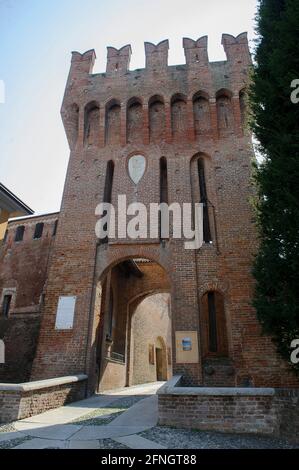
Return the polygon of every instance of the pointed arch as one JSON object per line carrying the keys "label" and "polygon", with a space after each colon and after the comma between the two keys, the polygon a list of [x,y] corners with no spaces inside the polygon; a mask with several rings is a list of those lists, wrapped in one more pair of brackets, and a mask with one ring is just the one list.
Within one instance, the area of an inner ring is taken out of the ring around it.
{"label": "pointed arch", "polygon": [[92,101],[85,106],[84,115],[84,141],[85,145],[97,145],[99,136],[99,127],[100,109],[99,105],[96,101]]}
{"label": "pointed arch", "polygon": [[143,112],[142,99],[134,97],[128,101],[127,106],[127,143],[131,143],[142,142],[143,138]]}
{"label": "pointed arch", "polygon": [[171,100],[171,115],[172,135],[174,139],[182,138],[186,137],[187,125],[187,100],[185,95],[177,93],[173,96]]}
{"label": "pointed arch", "polygon": [[119,100],[113,99],[106,104],[105,111],[105,145],[116,145],[120,144],[121,126],[121,106]]}
{"label": "pointed arch", "polygon": [[204,92],[200,91],[193,95],[193,113],[195,134],[196,136],[203,135],[209,132],[211,128],[211,119],[209,99],[209,95]]}
{"label": "pointed arch", "polygon": [[232,103],[232,93],[226,89],[222,89],[217,92],[216,97],[217,116],[218,130],[220,137],[226,136],[227,135],[233,133],[234,129],[234,121]]}
{"label": "pointed arch", "polygon": [[150,138],[150,142],[158,143],[165,138],[165,105],[163,97],[155,95],[150,98],[148,106],[149,112],[149,120]]}

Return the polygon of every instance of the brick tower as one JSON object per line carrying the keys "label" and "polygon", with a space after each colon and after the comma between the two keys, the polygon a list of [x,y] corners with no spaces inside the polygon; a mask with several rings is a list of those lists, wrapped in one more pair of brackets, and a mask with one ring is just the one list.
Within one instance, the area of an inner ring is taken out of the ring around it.
{"label": "brick tower", "polygon": [[[62,117],[71,152],[55,241],[50,260],[39,339],[31,380],[86,372],[89,378],[89,391],[130,384],[130,358],[132,347],[130,336],[132,315],[141,301],[152,293],[170,293],[172,343],[167,354],[174,374],[183,374],[185,384],[213,386],[296,386],[297,381],[288,368],[277,356],[270,339],[262,336],[251,302],[253,285],[251,274],[252,257],[256,248],[256,237],[249,200],[251,195],[250,176],[253,153],[250,134],[246,130],[246,91],[251,63],[246,32],[235,37],[224,33],[222,40],[227,61],[209,62],[206,36],[196,40],[183,38],[186,64],[168,67],[168,40],[156,44],[145,43],[146,67],[133,71],[129,70],[131,47],[127,45],[118,50],[108,46],[106,73],[92,74],[95,52],[91,50],[81,54],[74,51],[62,106]],[[125,239],[98,240],[95,233],[96,218],[95,209],[100,202],[116,203],[118,194],[126,195],[128,203],[139,201],[147,206],[153,202],[203,203],[204,243],[199,250],[185,250],[184,240],[171,238]],[[143,162],[143,176],[136,182],[130,173],[130,160],[136,156]]]}

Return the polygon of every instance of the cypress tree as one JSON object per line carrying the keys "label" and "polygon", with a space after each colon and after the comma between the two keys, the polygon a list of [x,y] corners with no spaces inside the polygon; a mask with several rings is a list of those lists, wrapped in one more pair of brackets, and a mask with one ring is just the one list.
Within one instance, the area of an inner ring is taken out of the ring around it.
{"label": "cypress tree", "polygon": [[290,364],[291,341],[299,337],[299,105],[291,101],[291,94],[294,90],[290,84],[299,77],[299,0],[259,0],[257,20],[258,38],[256,48],[252,83],[250,93],[250,104],[252,112],[251,127],[259,143],[259,151],[263,157],[262,164],[256,165],[254,177],[257,188],[256,211],[260,242],[259,250],[256,257],[253,272],[256,282],[254,304],[264,332],[271,335],[280,353],[299,374],[299,365]]}

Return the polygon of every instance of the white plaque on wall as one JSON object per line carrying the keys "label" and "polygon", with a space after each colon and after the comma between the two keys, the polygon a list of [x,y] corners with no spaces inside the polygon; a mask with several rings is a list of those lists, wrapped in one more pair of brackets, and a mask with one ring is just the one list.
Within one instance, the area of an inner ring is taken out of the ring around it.
{"label": "white plaque on wall", "polygon": [[60,330],[68,330],[73,328],[74,313],[75,311],[76,296],[60,296],[59,298],[57,310],[56,317],[55,329]]}
{"label": "white plaque on wall", "polygon": [[144,156],[142,155],[135,155],[131,157],[130,158],[128,164],[128,169],[130,177],[135,184],[138,184],[144,174],[146,166],[146,161]]}

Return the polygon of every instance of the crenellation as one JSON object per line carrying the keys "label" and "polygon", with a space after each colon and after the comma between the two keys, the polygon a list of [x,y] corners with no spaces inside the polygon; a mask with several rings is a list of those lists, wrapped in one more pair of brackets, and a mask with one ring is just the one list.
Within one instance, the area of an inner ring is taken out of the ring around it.
{"label": "crenellation", "polygon": [[235,37],[229,34],[222,34],[222,44],[224,48],[228,61],[234,65],[238,64],[245,66],[251,64],[251,57],[249,49],[248,42],[247,34],[248,33],[244,32]]}
{"label": "crenellation", "polygon": [[193,40],[189,38],[183,38],[183,46],[186,59],[186,63],[189,67],[194,66],[208,66],[209,62],[208,51],[208,36],[203,36],[197,40]]}
{"label": "crenellation", "polygon": [[146,69],[153,71],[159,71],[165,69],[168,65],[168,60],[169,40],[164,40],[156,45],[150,42],[144,42],[145,49],[146,61]]}
{"label": "crenellation", "polygon": [[125,73],[129,70],[130,60],[132,51],[131,49],[131,45],[126,45],[119,49],[119,50],[113,47],[107,47],[107,60],[106,73],[110,75],[117,75]]}
{"label": "crenellation", "polygon": [[[156,45],[150,42],[144,42],[146,63],[145,68],[141,68],[131,71],[129,68],[132,51],[131,44],[126,45],[119,49],[111,46],[107,46],[107,54],[106,73],[97,73],[92,76],[104,79],[112,76],[119,77],[120,75],[142,73],[149,71],[161,71],[166,69],[170,72],[177,71],[186,71],[188,68],[213,66],[221,63],[230,65],[241,64],[246,65],[251,64],[251,58],[248,44],[247,33],[240,33],[237,37],[227,34],[222,34],[222,43],[227,57],[227,61],[209,61],[208,50],[208,36],[203,36],[196,40],[187,37],[183,38],[183,45],[186,63],[173,66],[168,65],[169,40],[165,39]],[[91,75],[96,57],[95,51],[91,49],[82,54],[76,51],[72,52],[72,58],[70,74],[71,78],[83,78],[84,75]]]}
{"label": "crenellation", "polygon": [[[130,45],[126,45],[119,49],[109,46],[107,50],[107,66],[105,74],[91,74],[95,58],[94,49],[81,54],[73,51],[70,74],[62,107],[62,117],[71,150],[75,148],[77,143],[81,146],[86,142],[88,146],[103,147],[108,143],[123,146],[132,142],[131,131],[132,126],[137,129],[135,133],[142,142],[147,144],[153,133],[149,126],[156,120],[151,103],[154,96],[160,96],[164,109],[158,104],[154,105],[157,113],[164,115],[161,130],[162,141],[171,143],[173,139],[180,141],[183,134],[183,140],[196,141],[199,135],[205,139],[232,134],[242,136],[243,128],[241,124],[240,108],[245,106],[243,93],[247,85],[251,60],[248,46],[247,33],[242,33],[236,37],[224,33],[222,41],[227,57],[227,61],[208,62],[208,36],[203,36],[196,40],[183,37],[183,45],[187,64],[168,66],[169,41],[165,39],[156,45],[145,41],[146,68],[130,71],[129,66],[132,49]],[[221,90],[225,90],[229,103],[221,97]],[[87,114],[86,110],[94,102],[98,103]],[[110,131],[111,126],[120,131],[113,131],[113,138]],[[199,119],[204,119],[205,123],[201,124]]]}
{"label": "crenellation", "polygon": [[95,50],[91,49],[82,54],[76,51],[73,51],[72,54],[71,68],[70,71],[71,78],[75,78],[78,74],[78,76],[89,74],[92,74],[93,68],[95,62],[96,56]]}
{"label": "crenellation", "polygon": [[[244,95],[249,75],[248,70],[250,64],[245,65],[246,50],[249,54],[246,32],[235,38],[229,35],[223,35],[228,61],[209,62],[207,49],[208,39],[206,35],[196,40],[184,37],[183,42],[187,64],[167,66],[169,44],[167,40],[162,41],[157,45],[145,42],[146,68],[133,71],[128,70],[131,53],[131,46],[127,45],[118,50],[108,46],[107,70],[105,74],[87,74],[88,67],[82,68],[82,62],[93,61],[96,55],[91,50],[84,54],[73,53],[70,76],[74,78],[68,82],[62,108],[62,116],[71,150],[75,148],[77,143],[81,146],[100,148],[110,145],[124,146],[138,140],[146,146],[150,140],[157,143],[156,131],[151,129],[159,119],[161,141],[170,144],[175,141],[197,141],[199,137],[206,140],[235,134],[242,137],[243,128],[241,112],[244,116]],[[243,57],[241,69],[237,61],[231,62],[231,57]],[[158,102],[153,106],[154,96],[159,96]],[[150,73],[159,70],[158,76]],[[76,74],[73,63],[78,65]]]}

